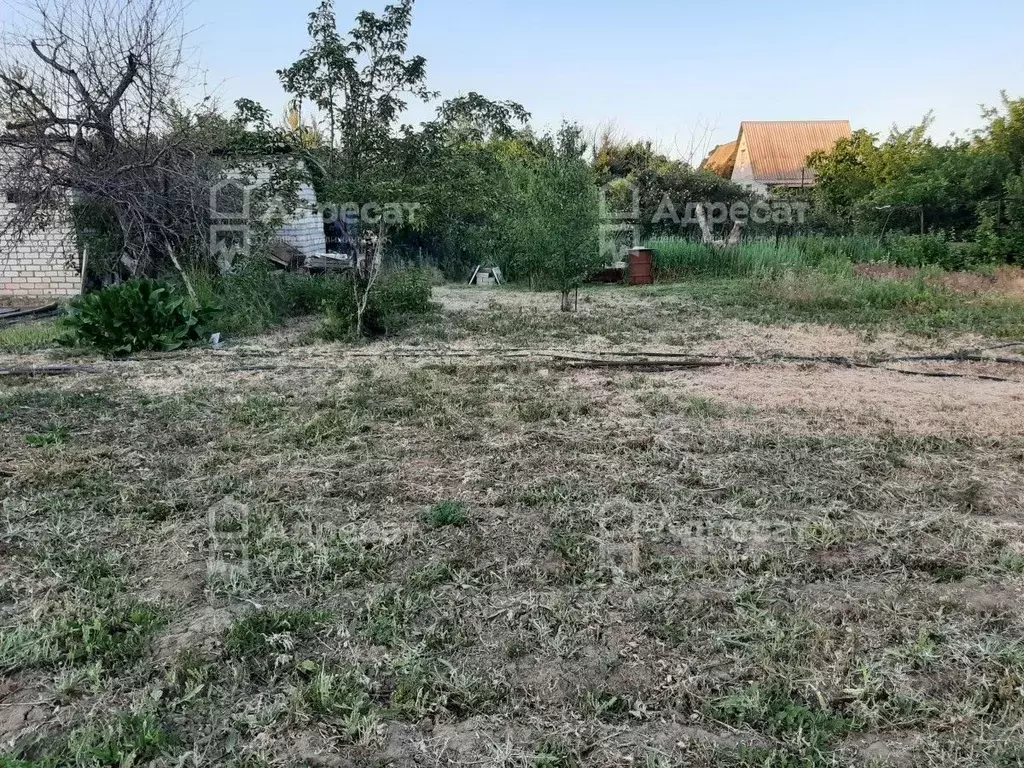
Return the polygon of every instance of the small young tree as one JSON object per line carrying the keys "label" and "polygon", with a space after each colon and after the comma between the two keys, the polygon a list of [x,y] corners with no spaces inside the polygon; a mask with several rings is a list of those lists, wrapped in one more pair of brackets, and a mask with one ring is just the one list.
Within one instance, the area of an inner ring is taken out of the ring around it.
{"label": "small young tree", "polygon": [[[403,0],[385,7],[381,15],[366,10],[357,14],[355,27],[346,35],[339,33],[333,0],[323,0],[309,18],[310,45],[296,62],[278,73],[286,90],[294,97],[293,107],[305,100],[312,102],[326,119],[330,147],[320,154],[316,179],[318,194],[324,202],[367,204],[403,199],[394,171],[397,120],[405,110],[407,96],[427,100],[434,95],[425,87],[426,61],[422,56],[407,56],[408,38],[412,20],[413,0]],[[384,222],[348,222],[355,248],[357,324],[361,326],[363,313],[381,270],[387,234]]]}
{"label": "small young tree", "polygon": [[517,245],[519,271],[550,285],[560,291],[562,311],[573,311],[572,295],[602,264],[598,238],[600,217],[595,172],[584,158],[586,147],[582,140],[582,131],[577,125],[566,124],[555,136],[545,136],[535,144],[536,157],[524,160],[517,158],[511,161],[513,199],[510,206],[510,226]]}

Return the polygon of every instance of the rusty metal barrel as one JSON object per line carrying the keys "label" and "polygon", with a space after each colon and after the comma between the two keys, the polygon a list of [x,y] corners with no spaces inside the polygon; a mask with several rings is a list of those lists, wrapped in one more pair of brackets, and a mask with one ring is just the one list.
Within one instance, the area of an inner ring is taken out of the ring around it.
{"label": "rusty metal barrel", "polygon": [[629,251],[630,258],[629,265],[629,285],[650,285],[654,283],[653,262],[653,258],[654,254],[652,250],[644,248],[636,248]]}

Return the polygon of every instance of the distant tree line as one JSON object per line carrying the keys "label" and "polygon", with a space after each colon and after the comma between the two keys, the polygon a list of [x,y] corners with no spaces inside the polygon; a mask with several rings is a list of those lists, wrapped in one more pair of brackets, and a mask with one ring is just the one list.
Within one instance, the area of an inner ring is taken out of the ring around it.
{"label": "distant tree line", "polygon": [[[290,99],[283,113],[243,98],[228,113],[212,99],[186,104],[190,84],[183,51],[185,35],[180,0],[21,0],[18,27],[9,29],[0,71],[0,157],[13,172],[7,195],[18,214],[3,225],[8,235],[45,225],[56,209],[72,200],[81,237],[92,243],[92,269],[119,276],[159,275],[186,267],[215,269],[209,250],[209,189],[229,169],[271,174],[256,198],[257,245],[271,235],[276,219],[259,215],[275,200],[291,200],[300,183],[310,183],[324,204],[416,203],[419,216],[399,223],[352,221],[359,270],[371,284],[389,251],[424,253],[451,277],[465,276],[476,263],[500,264],[508,275],[568,293],[609,256],[600,253],[601,197],[611,209],[639,207],[637,238],[689,233],[665,208],[666,198],[674,204],[752,202],[749,191],[656,151],[650,143],[621,141],[606,133],[587,142],[579,125],[567,124],[550,134],[533,131],[525,106],[472,93],[443,101],[428,86],[426,60],[407,51],[414,0],[398,0],[378,14],[363,10],[346,33],[339,24],[331,0],[324,0],[308,17],[308,47],[277,73]],[[970,243],[992,259],[1011,259],[1024,239],[1024,102],[1005,99],[972,138],[939,146],[927,138],[928,123],[880,139],[864,131],[809,159],[821,182],[810,194],[815,205],[807,230],[834,233],[908,231],[924,230]],[[434,118],[415,126],[402,121],[410,101],[438,103]]]}
{"label": "distant tree line", "polygon": [[1004,92],[1000,106],[983,110],[983,124],[966,139],[953,139],[941,145],[927,136],[932,120],[930,114],[920,124],[904,130],[894,128],[884,139],[862,130],[839,142],[832,151],[815,153],[808,163],[818,173],[818,183],[812,194],[815,218],[811,225],[820,231],[841,234],[899,232],[931,235],[971,245],[981,260],[996,262],[1020,260],[1024,249],[1024,99],[1012,99]]}

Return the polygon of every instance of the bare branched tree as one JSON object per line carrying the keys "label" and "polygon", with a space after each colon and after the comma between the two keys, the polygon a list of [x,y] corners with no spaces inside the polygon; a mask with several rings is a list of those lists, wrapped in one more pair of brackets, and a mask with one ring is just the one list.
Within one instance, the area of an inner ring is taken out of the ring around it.
{"label": "bare branched tree", "polygon": [[25,0],[16,6],[14,23],[5,32],[0,60],[0,115],[4,121],[0,139],[0,166],[7,181],[6,199],[17,205],[17,214],[4,223],[1,235],[21,237],[75,204],[89,208],[116,233],[115,261],[121,273],[142,274],[165,262],[174,250],[198,253],[208,230],[210,180],[214,171],[202,147],[192,144],[189,132],[176,133],[173,116],[183,114],[178,101],[184,89],[185,37],[182,0]]}
{"label": "bare branched tree", "polygon": [[676,155],[681,161],[693,168],[697,168],[703,159],[708,155],[713,144],[713,138],[718,128],[717,121],[713,122],[700,117],[692,126],[687,139],[683,142],[678,134],[674,138],[673,143]]}

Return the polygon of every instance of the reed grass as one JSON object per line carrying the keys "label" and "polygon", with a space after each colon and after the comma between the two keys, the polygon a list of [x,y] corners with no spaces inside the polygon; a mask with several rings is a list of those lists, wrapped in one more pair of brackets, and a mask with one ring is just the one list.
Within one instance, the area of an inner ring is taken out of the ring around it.
{"label": "reed grass", "polygon": [[655,253],[655,268],[660,279],[674,279],[691,276],[714,277],[768,277],[790,270],[807,268],[813,266],[800,249],[787,243],[776,244],[772,241],[756,241],[744,243],[735,247],[720,249],[698,242],[681,238],[666,238],[651,241],[648,245]]}

